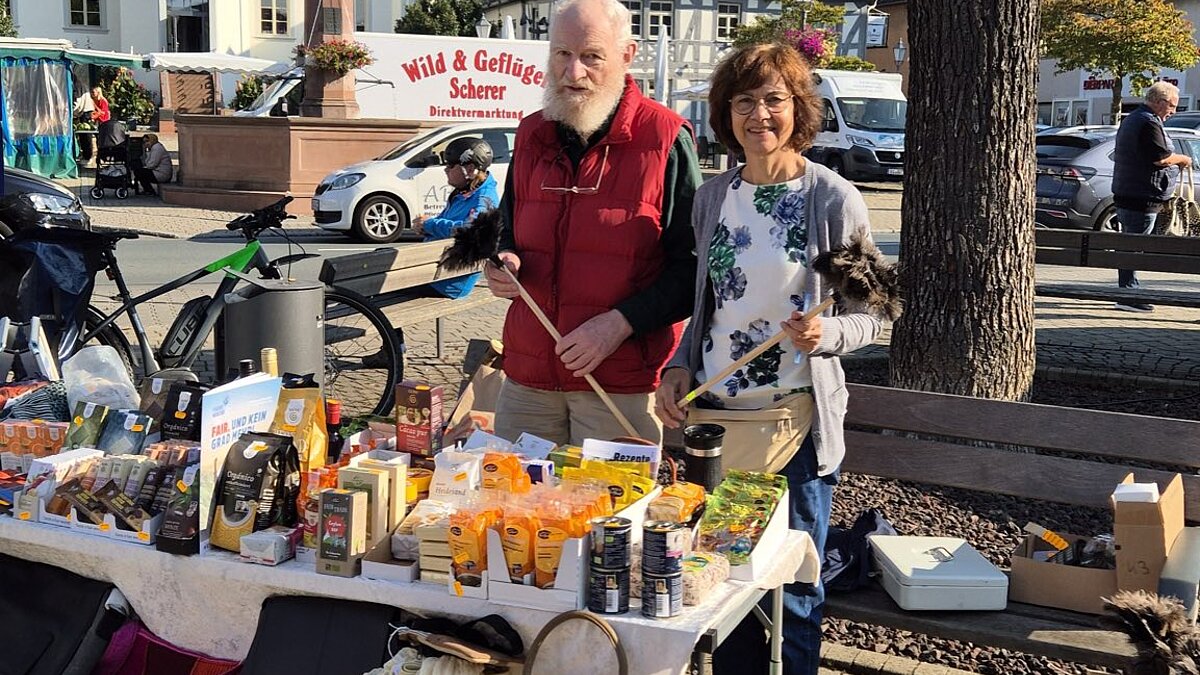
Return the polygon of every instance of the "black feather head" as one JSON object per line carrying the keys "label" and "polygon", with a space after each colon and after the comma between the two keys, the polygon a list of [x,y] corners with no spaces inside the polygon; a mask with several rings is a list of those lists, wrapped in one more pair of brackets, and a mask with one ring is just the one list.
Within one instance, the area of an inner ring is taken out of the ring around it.
{"label": "black feather head", "polygon": [[445,249],[438,263],[440,271],[455,272],[475,270],[483,261],[490,261],[498,266],[502,266],[498,257],[499,239],[501,227],[501,216],[499,210],[493,209],[478,214],[470,225],[454,231],[452,244]]}
{"label": "black feather head", "polygon": [[895,264],[888,261],[871,240],[855,234],[848,243],[821,254],[813,261],[812,269],[820,273],[841,301],[865,306],[868,312],[892,321],[898,319],[902,312],[902,301],[900,295],[899,275]]}
{"label": "black feather head", "polygon": [[1138,653],[1127,672],[1151,675],[1181,675],[1198,673],[1196,662],[1200,660],[1200,635],[1190,621],[1182,603],[1172,597],[1165,597],[1139,590],[1135,591],[1118,591],[1112,598],[1103,598],[1106,614],[1100,617],[1101,626],[1127,634]]}

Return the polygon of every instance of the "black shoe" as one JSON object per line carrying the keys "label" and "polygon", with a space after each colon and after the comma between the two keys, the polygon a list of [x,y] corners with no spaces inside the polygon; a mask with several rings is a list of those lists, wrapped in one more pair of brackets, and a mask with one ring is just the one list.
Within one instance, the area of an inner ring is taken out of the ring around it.
{"label": "black shoe", "polygon": [[1146,313],[1154,312],[1154,306],[1146,303],[1128,302],[1117,302],[1115,305],[1115,309],[1123,311]]}

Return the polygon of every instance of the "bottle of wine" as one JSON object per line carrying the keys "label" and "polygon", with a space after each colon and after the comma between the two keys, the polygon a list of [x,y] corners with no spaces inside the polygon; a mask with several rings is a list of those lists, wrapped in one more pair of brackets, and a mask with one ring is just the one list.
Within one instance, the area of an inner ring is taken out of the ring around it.
{"label": "bottle of wine", "polygon": [[260,362],[262,367],[262,371],[270,376],[275,377],[279,375],[278,366],[278,357],[277,350],[272,347],[263,347],[260,352]]}
{"label": "bottle of wine", "polygon": [[326,411],[326,418],[328,437],[328,444],[327,459],[328,463],[333,464],[337,462],[342,452],[345,441],[341,434],[342,423],[341,414],[341,400],[329,398],[325,401]]}
{"label": "bottle of wine", "polygon": [[253,359],[244,359],[239,362],[239,372],[238,377],[241,378],[247,377],[258,371],[257,367]]}

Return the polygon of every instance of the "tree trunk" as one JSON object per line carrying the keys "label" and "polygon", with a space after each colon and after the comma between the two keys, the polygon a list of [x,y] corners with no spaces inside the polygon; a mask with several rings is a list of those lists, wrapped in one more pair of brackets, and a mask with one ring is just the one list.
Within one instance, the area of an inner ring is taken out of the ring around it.
{"label": "tree trunk", "polygon": [[907,308],[891,334],[891,382],[897,387],[1018,401],[1028,396],[1035,364],[1034,319],[1034,190],[1038,0],[926,0],[909,4],[912,58],[907,129],[906,185],[903,206],[901,280]]}
{"label": "tree trunk", "polygon": [[1111,124],[1119,124],[1120,120],[1121,106],[1123,95],[1123,79],[1124,75],[1121,73],[1113,73],[1112,96],[1110,111],[1111,115]]}

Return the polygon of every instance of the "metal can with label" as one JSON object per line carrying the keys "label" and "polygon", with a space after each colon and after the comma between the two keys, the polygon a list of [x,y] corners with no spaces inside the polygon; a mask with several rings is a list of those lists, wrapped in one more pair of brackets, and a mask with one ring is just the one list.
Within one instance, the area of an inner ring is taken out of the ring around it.
{"label": "metal can with label", "polygon": [[588,608],[592,612],[600,614],[619,614],[627,612],[629,608],[630,578],[630,568],[618,569],[600,569],[593,566],[590,570]]}
{"label": "metal can with label", "polygon": [[592,546],[591,566],[606,570],[628,569],[632,562],[631,521],[626,518],[609,516],[596,518],[591,520]]}
{"label": "metal can with label", "polygon": [[645,574],[656,575],[674,575],[682,572],[682,561],[688,552],[690,532],[683,524],[667,521],[646,521],[643,526],[642,559],[642,569]]}
{"label": "metal can with label", "polygon": [[683,579],[681,573],[669,575],[661,575],[643,574],[642,597],[642,615],[653,618],[668,618],[677,616],[682,612],[683,602]]}

